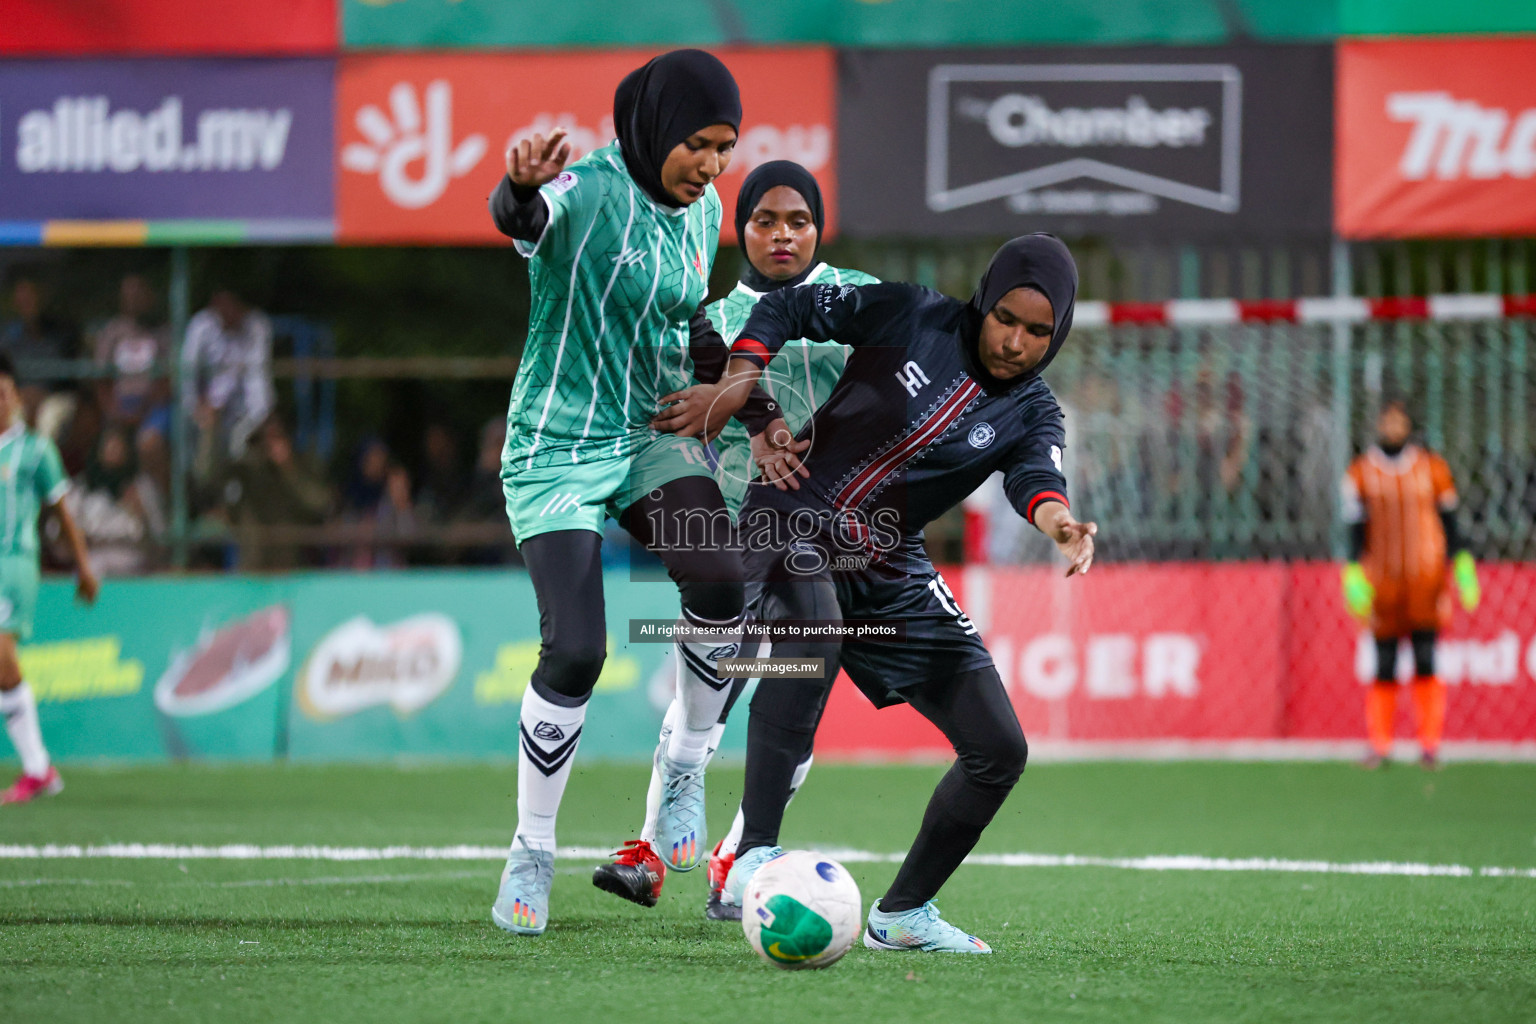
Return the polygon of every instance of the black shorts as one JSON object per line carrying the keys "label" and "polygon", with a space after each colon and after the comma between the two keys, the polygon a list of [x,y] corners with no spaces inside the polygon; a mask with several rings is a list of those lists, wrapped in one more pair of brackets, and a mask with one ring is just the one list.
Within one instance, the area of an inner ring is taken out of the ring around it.
{"label": "black shorts", "polygon": [[[901,702],[900,691],[994,665],[990,654],[940,574],[931,565],[918,572],[885,569],[785,572],[785,563],[792,552],[750,551],[745,556],[748,606],[755,618],[768,623],[778,620],[826,620],[840,616],[844,622],[885,622],[898,626],[901,634],[891,639],[847,639],[841,643],[840,664],[854,683],[878,708]],[[822,656],[829,644],[806,645],[804,655]],[[795,645],[776,640],[773,653],[787,655]]]}

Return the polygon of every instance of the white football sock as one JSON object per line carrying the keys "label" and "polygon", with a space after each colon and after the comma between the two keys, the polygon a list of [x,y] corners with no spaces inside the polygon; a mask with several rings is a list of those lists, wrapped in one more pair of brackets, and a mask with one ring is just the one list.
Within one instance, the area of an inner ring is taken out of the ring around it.
{"label": "white football sock", "polygon": [[[735,855],[744,829],[744,815],[739,806],[735,818],[729,832],[722,842],[720,848],[721,855]],[[793,774],[790,791],[785,803],[787,807],[805,780],[813,762],[813,756],[809,755],[797,765]]]}
{"label": "white football sock", "polygon": [[[645,817],[640,834],[640,839],[647,842],[654,842],[656,834],[656,827],[662,796],[662,780],[657,765],[657,759],[653,757],[646,803]],[[674,696],[665,714],[659,735],[658,752],[662,752],[667,749],[669,738],[681,713],[681,705]]]}
{"label": "white football sock", "polygon": [[51,762],[42,740],[34,694],[26,682],[22,681],[17,687],[8,691],[0,691],[0,712],[4,716],[6,729],[21,762],[24,775],[40,778],[48,772]]}
{"label": "white football sock", "polygon": [[568,780],[585,717],[586,702],[576,707],[557,705],[538,695],[531,686],[524,693],[521,707],[518,776],[518,827],[512,844],[514,851],[524,839],[532,850],[551,851],[555,850],[555,824],[559,806]]}
{"label": "white football sock", "polygon": [[811,768],[814,759],[812,754],[808,754],[796,767],[792,776],[791,786],[786,801],[786,807],[792,801],[798,790],[803,784]]}
{"label": "white football sock", "polygon": [[744,616],[725,622],[715,622],[697,617],[684,608],[682,624],[718,630],[720,634],[715,642],[677,641],[674,646],[677,663],[677,699],[682,707],[682,714],[667,743],[666,757],[679,764],[697,764],[706,761],[713,733],[730,694],[730,677],[723,679],[716,673],[719,659],[735,657],[740,652]]}
{"label": "white football sock", "polygon": [[744,828],[744,815],[739,805],[731,828],[721,843],[719,850],[721,856],[733,856],[737,851]]}
{"label": "white football sock", "polygon": [[710,762],[718,750],[726,727],[726,723],[717,721],[710,731],[706,746],[705,759],[706,765]]}

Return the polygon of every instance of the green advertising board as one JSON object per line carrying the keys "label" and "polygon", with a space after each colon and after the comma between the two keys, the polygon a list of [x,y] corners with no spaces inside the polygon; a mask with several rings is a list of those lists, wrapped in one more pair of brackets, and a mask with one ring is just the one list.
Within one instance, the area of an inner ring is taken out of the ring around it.
{"label": "green advertising board", "polygon": [[1340,0],[1340,25],[1342,34],[1352,36],[1427,35],[1463,35],[1525,33],[1536,33],[1536,0],[1480,0],[1476,3],[1448,4],[1434,0]]}
{"label": "green advertising board", "polygon": [[[42,587],[34,641],[22,648],[23,671],[37,694],[45,740],[57,759],[373,760],[402,757],[476,759],[516,757],[519,707],[538,654],[538,613],[526,574],[499,571],[414,571],[410,572],[108,581],[94,608],[76,604],[68,581],[48,581]],[[611,651],[593,698],[581,748],[584,757],[649,758],[670,690],[669,644],[629,642],[628,619],[675,615],[678,595],[670,581],[640,582],[617,570],[605,578]],[[745,732],[738,721],[725,746],[741,750]]]}
{"label": "green advertising board", "polygon": [[350,48],[621,47],[817,44],[847,47],[1152,43],[1209,43],[1251,38],[1326,39],[1337,31],[1337,0],[1080,0],[1074,3],[1045,3],[1038,0],[772,0],[676,0],[663,4],[638,4],[623,0],[590,0],[577,4],[506,2],[502,0],[343,0],[343,44]]}

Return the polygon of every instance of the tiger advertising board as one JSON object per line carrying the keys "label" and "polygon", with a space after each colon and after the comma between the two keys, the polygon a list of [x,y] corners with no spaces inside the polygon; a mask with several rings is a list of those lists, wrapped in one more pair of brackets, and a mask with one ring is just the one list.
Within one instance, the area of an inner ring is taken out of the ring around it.
{"label": "tiger advertising board", "polygon": [[1335,216],[1340,233],[1349,238],[1472,237],[1528,235],[1536,231],[1536,69],[1536,37],[1504,39],[1344,41],[1339,45],[1337,75]]}
{"label": "tiger advertising board", "polygon": [[[492,223],[485,204],[504,172],[508,144],[564,126],[576,158],[613,140],[613,92],[619,81],[653,54],[641,50],[555,54],[491,53],[349,55],[340,61],[336,102],[339,241],[344,243],[481,244],[502,240]],[[829,230],[836,220],[834,62],[828,49],[718,51],[740,85],[745,118],[733,159],[717,184],[726,212],[723,242],[734,241],[731,212],[742,180],[752,168],[773,159],[793,159],[812,169],[823,187]]]}

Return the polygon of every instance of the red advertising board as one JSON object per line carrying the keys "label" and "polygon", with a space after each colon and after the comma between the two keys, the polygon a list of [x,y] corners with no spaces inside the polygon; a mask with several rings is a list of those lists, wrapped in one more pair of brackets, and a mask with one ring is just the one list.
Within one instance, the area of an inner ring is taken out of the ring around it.
{"label": "red advertising board", "polygon": [[338,0],[262,0],[258,3],[223,3],[206,0],[6,0],[0,20],[0,53],[38,55],[114,54],[197,55],[261,54],[315,54],[332,52],[338,47]]}
{"label": "red advertising board", "polygon": [[[946,574],[970,615],[981,627],[1026,733],[1033,742],[1112,741],[1363,740],[1363,689],[1374,676],[1374,644],[1343,609],[1336,564],[1177,563],[1096,567],[1086,578],[1068,580],[1052,569],[995,569]],[[1484,602],[1473,616],[1460,611],[1438,645],[1438,668],[1448,688],[1447,741],[1536,741],[1536,565],[1494,564],[1482,568]],[[876,712],[845,679],[835,690],[817,740],[818,754],[898,756],[946,753],[944,737],[906,707]],[[1407,698],[1402,700],[1399,735],[1411,736]],[[1411,669],[1405,644],[1397,670],[1404,679]]]}
{"label": "red advertising board", "polygon": [[[337,97],[338,239],[352,243],[486,243],[500,240],[486,211],[486,199],[504,172],[504,153],[511,140],[565,126],[578,156],[611,140],[613,91],[623,75],[654,54],[640,50],[555,54],[402,54],[345,56],[339,65]],[[829,49],[717,51],[734,73],[741,88],[745,119],[735,157],[718,184],[726,208],[725,241],[734,241],[731,213],[740,183],[751,168],[772,159],[796,159],[816,172],[825,196],[829,226],[835,220],[834,61]]]}
{"label": "red advertising board", "polygon": [[1339,233],[1351,238],[1517,235],[1536,233],[1536,72],[1536,37],[1498,39],[1381,40],[1341,42],[1337,51],[1335,217]]}

